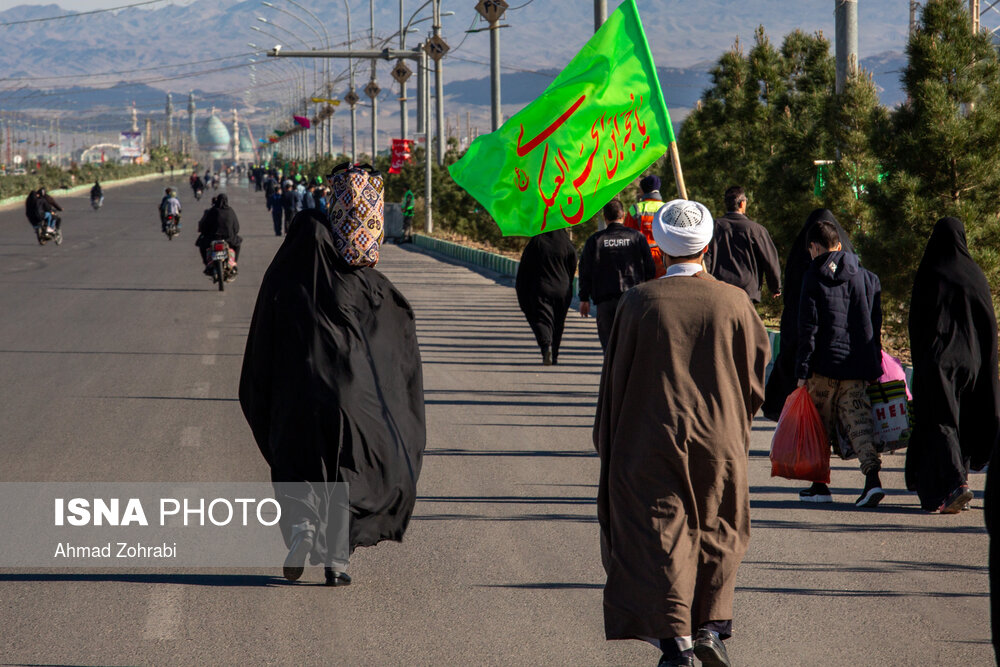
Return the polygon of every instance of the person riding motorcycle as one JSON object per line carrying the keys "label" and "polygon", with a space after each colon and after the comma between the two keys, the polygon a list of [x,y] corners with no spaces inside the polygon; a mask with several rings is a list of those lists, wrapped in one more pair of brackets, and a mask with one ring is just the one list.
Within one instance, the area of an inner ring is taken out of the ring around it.
{"label": "person riding motorcycle", "polygon": [[104,197],[103,195],[103,191],[99,182],[100,181],[95,181],[94,185],[90,191],[90,197],[92,203],[96,201],[98,205],[102,205]]}
{"label": "person riding motorcycle", "polygon": [[229,206],[227,194],[222,193],[212,199],[212,207],[206,210],[198,225],[199,236],[194,244],[198,247],[201,259],[205,266],[206,275],[212,275],[212,264],[207,259],[207,253],[213,241],[219,239],[225,240],[233,250],[237,263],[239,256],[242,239],[239,235],[239,224],[235,211]]}
{"label": "person riding motorcycle", "polygon": [[165,233],[167,228],[167,219],[171,214],[175,217],[177,229],[180,229],[181,205],[174,189],[170,188],[166,188],[165,195],[160,203],[159,210],[161,222],[161,231]]}
{"label": "person riding motorcycle", "polygon": [[200,176],[196,174],[192,178],[191,182],[192,192],[204,192],[205,188],[205,185]]}
{"label": "person riding motorcycle", "polygon": [[44,186],[37,190],[36,204],[38,213],[38,218],[43,221],[51,229],[57,230],[61,229],[61,219],[54,215],[53,211],[64,211],[61,207],[47,192]]}

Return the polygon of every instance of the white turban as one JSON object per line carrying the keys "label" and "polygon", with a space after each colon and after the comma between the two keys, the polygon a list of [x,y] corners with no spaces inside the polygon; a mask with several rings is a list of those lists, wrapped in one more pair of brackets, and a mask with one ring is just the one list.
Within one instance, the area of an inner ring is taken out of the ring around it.
{"label": "white turban", "polygon": [[685,257],[697,254],[709,244],[713,237],[714,229],[714,221],[710,212],[703,204],[693,201],[678,199],[666,203],[656,212],[652,227],[652,236],[663,253],[672,257]]}

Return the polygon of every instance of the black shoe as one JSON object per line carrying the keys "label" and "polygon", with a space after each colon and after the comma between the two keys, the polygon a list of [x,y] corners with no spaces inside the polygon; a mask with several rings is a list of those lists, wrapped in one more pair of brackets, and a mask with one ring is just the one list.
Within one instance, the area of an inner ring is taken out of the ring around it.
{"label": "black shoe", "polygon": [[716,632],[702,628],[698,630],[694,643],[694,651],[695,655],[704,667],[730,667],[730,663],[724,643]]}
{"label": "black shoe", "polygon": [[663,655],[658,663],[657,667],[694,667],[694,659],[690,656],[682,655],[668,660],[667,655]]}
{"label": "black shoe", "polygon": [[553,365],[553,357],[551,347],[545,346],[542,351],[543,365],[548,366]]}
{"label": "black shoe", "polygon": [[315,535],[314,531],[310,529],[305,529],[295,534],[292,539],[292,543],[283,565],[283,574],[286,579],[290,581],[295,581],[299,579],[303,572],[306,558],[312,549]]}
{"label": "black shoe", "polygon": [[855,503],[857,507],[862,507],[871,508],[876,507],[885,496],[883,489],[882,490],[878,471],[874,471],[866,474],[866,484],[861,494]]}
{"label": "black shoe", "polygon": [[816,482],[809,488],[799,492],[800,500],[804,502],[819,503],[832,503],[833,501],[831,492],[826,484]]}
{"label": "black shoe", "polygon": [[351,584],[352,580],[350,576],[345,572],[335,570],[331,567],[327,566],[325,568],[325,577],[327,586],[347,586]]}
{"label": "black shoe", "polygon": [[973,499],[974,494],[969,488],[967,484],[963,484],[948,495],[937,511],[942,514],[955,514],[961,512],[964,506]]}

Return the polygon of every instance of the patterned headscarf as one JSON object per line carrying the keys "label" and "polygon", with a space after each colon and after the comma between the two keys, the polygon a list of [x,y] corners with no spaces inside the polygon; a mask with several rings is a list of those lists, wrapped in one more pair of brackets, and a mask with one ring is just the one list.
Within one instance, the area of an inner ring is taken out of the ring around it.
{"label": "patterned headscarf", "polygon": [[350,266],[375,266],[379,258],[379,247],[384,238],[384,182],[382,174],[352,167],[329,178],[332,189],[329,211],[329,219],[335,248]]}

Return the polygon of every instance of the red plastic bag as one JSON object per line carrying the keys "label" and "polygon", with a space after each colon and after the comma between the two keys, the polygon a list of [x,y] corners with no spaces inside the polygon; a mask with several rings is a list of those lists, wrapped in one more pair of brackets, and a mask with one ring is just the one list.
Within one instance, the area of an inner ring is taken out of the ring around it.
{"label": "red plastic bag", "polygon": [[771,477],[780,476],[789,479],[830,484],[830,446],[820,417],[806,387],[802,386],[793,391],[786,400],[773,437],[770,458],[772,465]]}

